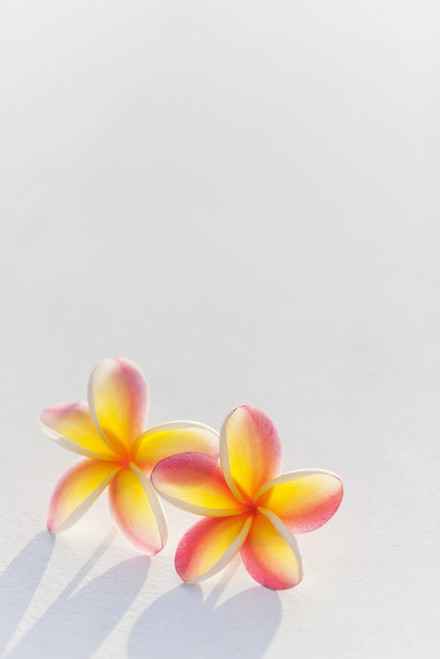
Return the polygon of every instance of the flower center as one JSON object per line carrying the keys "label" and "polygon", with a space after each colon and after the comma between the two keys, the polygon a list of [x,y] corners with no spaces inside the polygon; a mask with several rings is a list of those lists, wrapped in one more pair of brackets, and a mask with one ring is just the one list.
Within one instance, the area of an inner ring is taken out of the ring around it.
{"label": "flower center", "polygon": [[249,501],[244,504],[247,514],[254,516],[257,512],[257,508],[256,504],[252,501]]}

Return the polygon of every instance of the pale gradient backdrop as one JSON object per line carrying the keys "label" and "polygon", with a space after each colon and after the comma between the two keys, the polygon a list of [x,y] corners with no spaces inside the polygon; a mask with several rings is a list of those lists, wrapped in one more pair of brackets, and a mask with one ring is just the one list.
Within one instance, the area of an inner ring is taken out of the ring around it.
{"label": "pale gradient backdrop", "polygon": [[[439,608],[440,309],[439,220],[440,8],[434,0],[273,0],[130,0],[0,1],[0,141],[1,311],[0,648],[19,658],[221,658],[382,659],[437,656]],[[286,470],[318,466],[341,474],[346,495],[338,514],[320,531],[297,537],[305,563],[305,579],[296,589],[278,594],[255,585],[237,561],[218,577],[197,587],[182,586],[173,570],[173,552],[181,534],[195,518],[167,507],[171,539],[163,552],[151,560],[137,555],[113,529],[105,495],[78,525],[54,541],[45,530],[46,508],[56,480],[76,458],[41,435],[35,419],[48,404],[85,398],[89,372],[103,356],[123,355],[140,363],[151,386],[150,424],[186,417],[218,427],[233,406],[249,403],[264,409],[276,423],[284,443]]]}

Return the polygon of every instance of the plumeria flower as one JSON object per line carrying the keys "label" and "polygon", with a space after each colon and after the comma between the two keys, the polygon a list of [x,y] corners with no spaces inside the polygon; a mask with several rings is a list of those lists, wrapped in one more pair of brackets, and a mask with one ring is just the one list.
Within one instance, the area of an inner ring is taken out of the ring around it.
{"label": "plumeria flower", "polygon": [[253,407],[243,406],[235,409],[224,422],[220,437],[220,462],[213,456],[190,452],[166,458],[157,464],[151,475],[152,482],[164,499],[184,509],[206,517],[194,525],[182,538],[177,548],[175,560],[176,569],[182,580],[191,583],[203,580],[217,573],[240,551],[245,568],[256,581],[270,589],[286,589],[297,585],[302,579],[301,557],[293,534],[311,531],[318,528],[330,519],[339,507],[343,492],[342,482],[335,474],[321,470],[300,470],[278,475],[281,467],[281,443],[273,423],[262,411]]}
{"label": "plumeria flower", "polygon": [[148,401],[148,386],[140,368],[134,363],[124,358],[107,358],[100,362],[90,377],[88,391],[88,403],[81,402],[59,405],[45,409],[40,418],[41,428],[47,436],[70,450],[87,457],[70,468],[57,484],[50,503],[47,525],[51,532],[61,532],[72,526],[90,507],[108,485],[110,505],[117,526],[137,549],[149,555],[154,555],[162,549],[167,539],[167,525],[161,503],[148,477],[152,469],[159,460],[182,451],[200,451],[212,457],[218,456],[218,434],[206,425],[188,421],[177,421],[156,426],[145,430]]}

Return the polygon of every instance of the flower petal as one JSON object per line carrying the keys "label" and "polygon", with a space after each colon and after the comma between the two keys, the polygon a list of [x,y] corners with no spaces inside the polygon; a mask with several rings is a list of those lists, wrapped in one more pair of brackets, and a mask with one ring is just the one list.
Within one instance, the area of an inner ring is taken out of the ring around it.
{"label": "flower petal", "polygon": [[129,447],[134,440],[141,434],[145,427],[148,402],[148,386],[140,368],[134,363],[124,358],[108,358],[101,361],[94,370],[90,378],[88,394],[90,411],[93,419],[98,428],[119,453],[125,447]]}
{"label": "flower petal", "polygon": [[246,538],[252,523],[252,517],[244,515],[225,518],[204,519],[195,524],[182,538],[176,550],[175,563],[176,571],[184,582],[193,583],[209,578],[224,568],[232,559],[239,550]]}
{"label": "flower petal", "polygon": [[203,453],[217,457],[219,450],[219,435],[215,430],[203,424],[191,421],[174,421],[153,427],[144,432],[136,441],[132,447],[133,460],[138,464],[143,471],[149,473],[160,460],[175,454],[193,451]]}
{"label": "flower petal", "polygon": [[300,554],[295,540],[289,531],[277,517],[269,511],[260,508],[255,517],[250,531],[240,553],[245,567],[251,576],[259,583],[264,586],[275,590],[288,589],[298,584],[302,578],[302,564]]}
{"label": "flower petal", "polygon": [[91,458],[106,459],[116,459],[116,455],[100,435],[92,420],[87,404],[80,402],[53,406],[45,409],[39,418],[41,430],[51,439],[68,449],[72,451]]}
{"label": "flower petal", "polygon": [[256,500],[257,504],[274,512],[288,527],[292,533],[303,533],[317,529],[329,520],[339,507],[343,494],[343,485],[339,477],[333,473],[322,470],[299,470],[284,474],[266,483],[257,494]]}
{"label": "flower petal", "polygon": [[152,482],[164,499],[177,506],[194,513],[214,517],[229,516],[245,512],[245,506],[236,499],[228,487],[217,459],[202,453],[181,453],[162,460],[156,466],[151,475]]}
{"label": "flower petal", "polygon": [[222,467],[227,483],[236,496],[243,501],[251,499],[262,484],[276,475],[280,471],[282,454],[280,438],[272,422],[266,414],[257,408],[248,406],[243,406],[235,409],[226,420],[221,431],[220,442],[220,458]]}
{"label": "flower petal", "polygon": [[149,555],[155,555],[163,548],[167,539],[167,528],[165,516],[159,499],[151,484],[138,467],[131,463],[129,468],[123,469],[112,482],[109,489],[111,507],[116,524],[121,531],[138,550]]}
{"label": "flower petal", "polygon": [[84,459],[68,470],[57,484],[50,503],[47,524],[48,530],[54,533],[66,530],[83,516],[111,480],[121,468],[113,462]]}

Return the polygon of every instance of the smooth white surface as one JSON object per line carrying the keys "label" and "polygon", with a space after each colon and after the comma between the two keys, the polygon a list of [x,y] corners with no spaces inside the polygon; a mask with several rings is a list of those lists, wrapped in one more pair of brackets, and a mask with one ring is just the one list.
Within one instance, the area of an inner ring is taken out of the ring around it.
{"label": "smooth white surface", "polygon": [[[4,0],[0,5],[1,364],[0,599],[0,648],[10,647],[12,657],[229,657],[373,658],[437,657],[438,598],[440,405],[439,314],[439,8],[433,1],[169,1],[50,0],[38,2]],[[90,369],[104,356],[124,355],[140,363],[152,387],[150,425],[181,418],[197,419],[218,429],[233,406],[246,403],[261,407],[274,419],[284,441],[286,470],[319,466],[342,475],[346,495],[339,513],[321,530],[298,537],[305,568],[304,582],[294,590],[277,594],[257,586],[238,563],[200,587],[181,586],[171,564],[179,536],[195,518],[167,506],[171,537],[165,550],[152,560],[136,555],[113,529],[104,495],[80,523],[54,541],[44,530],[47,505],[57,478],[78,458],[44,438],[36,418],[46,405],[84,398]]]}

